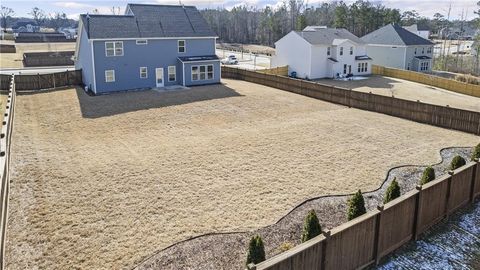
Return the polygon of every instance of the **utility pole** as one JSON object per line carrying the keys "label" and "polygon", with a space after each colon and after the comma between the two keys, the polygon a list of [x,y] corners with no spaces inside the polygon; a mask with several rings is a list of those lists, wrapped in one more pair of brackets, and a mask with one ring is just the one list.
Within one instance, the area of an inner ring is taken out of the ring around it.
{"label": "utility pole", "polygon": [[[447,71],[447,63],[448,55],[450,51],[450,48],[451,42],[449,42],[447,53],[445,56],[445,52],[446,43],[446,37],[444,37],[444,55],[443,59],[444,65],[444,70]],[[446,23],[447,23],[446,29],[447,35],[449,32],[449,22],[451,10],[452,5],[450,1],[449,7],[447,19]]]}

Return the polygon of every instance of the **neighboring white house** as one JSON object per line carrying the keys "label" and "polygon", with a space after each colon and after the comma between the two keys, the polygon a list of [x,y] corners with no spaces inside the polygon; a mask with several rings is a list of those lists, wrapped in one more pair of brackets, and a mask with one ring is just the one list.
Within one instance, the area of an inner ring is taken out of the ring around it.
{"label": "neighboring white house", "polygon": [[294,71],[301,78],[315,79],[322,78],[333,78],[343,74],[364,75],[371,74],[371,58],[367,56],[365,44],[362,40],[345,29],[338,29],[319,27],[307,27],[302,32],[293,31],[282,38],[275,43],[276,53],[272,58],[272,66],[276,67],[288,65],[290,76]]}
{"label": "neighboring white house", "polygon": [[430,34],[430,30],[426,27],[422,27],[417,25],[418,24],[414,24],[412,25],[403,27],[407,30],[425,39],[429,39]]}
{"label": "neighboring white house", "polygon": [[432,70],[432,60],[434,44],[430,41],[419,36],[411,32],[396,24],[389,24],[360,38],[367,43],[367,54],[373,58],[373,64],[383,66],[422,72],[427,72]]}

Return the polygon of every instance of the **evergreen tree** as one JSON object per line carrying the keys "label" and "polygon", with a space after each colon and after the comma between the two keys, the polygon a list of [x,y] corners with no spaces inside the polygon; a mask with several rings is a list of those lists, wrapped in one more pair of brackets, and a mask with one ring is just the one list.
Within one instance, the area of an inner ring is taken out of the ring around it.
{"label": "evergreen tree", "polygon": [[396,182],[396,178],[394,178],[392,182],[387,189],[386,192],[384,199],[384,204],[385,204],[399,197],[400,197],[401,193],[400,187],[397,181]]}
{"label": "evergreen tree", "polygon": [[454,170],[459,168],[460,167],[465,165],[466,163],[465,159],[458,155],[456,156],[455,156],[451,162],[450,167],[451,170]]}
{"label": "evergreen tree", "polygon": [[349,221],[366,213],[366,211],[364,199],[361,190],[357,190],[359,191],[353,195],[348,201],[347,204],[348,204],[347,217]]}
{"label": "evergreen tree", "polygon": [[302,236],[302,242],[305,242],[321,234],[321,226],[314,210],[310,210],[305,220]]}
{"label": "evergreen tree", "polygon": [[247,265],[251,263],[257,264],[265,260],[265,254],[264,245],[262,239],[259,235],[255,235],[257,236],[252,237],[250,241],[247,255],[247,259],[246,263]]}
{"label": "evergreen tree", "polygon": [[435,179],[435,173],[434,169],[430,166],[428,166],[424,171],[421,179],[420,184],[423,185]]}
{"label": "evergreen tree", "polygon": [[475,159],[480,159],[480,143],[478,144],[476,144],[478,145],[474,147],[471,158],[472,162]]}

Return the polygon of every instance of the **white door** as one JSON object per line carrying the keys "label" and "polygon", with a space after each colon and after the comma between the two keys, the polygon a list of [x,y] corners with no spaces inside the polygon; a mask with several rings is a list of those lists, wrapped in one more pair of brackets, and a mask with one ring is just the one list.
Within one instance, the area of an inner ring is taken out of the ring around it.
{"label": "white door", "polygon": [[164,69],[162,68],[156,68],[156,87],[164,87]]}

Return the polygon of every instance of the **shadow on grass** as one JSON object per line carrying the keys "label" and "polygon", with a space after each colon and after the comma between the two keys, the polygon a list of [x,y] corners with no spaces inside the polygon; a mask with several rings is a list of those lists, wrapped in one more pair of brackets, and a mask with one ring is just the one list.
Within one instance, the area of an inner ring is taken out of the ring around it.
{"label": "shadow on grass", "polygon": [[203,101],[242,96],[233,89],[221,84],[216,85],[198,86],[183,90],[176,90],[161,92],[162,91],[151,90],[120,92],[97,96],[90,96],[84,92],[83,88],[77,87],[76,92],[78,97],[82,115],[85,118],[98,118],[126,113],[135,111],[179,105]]}

